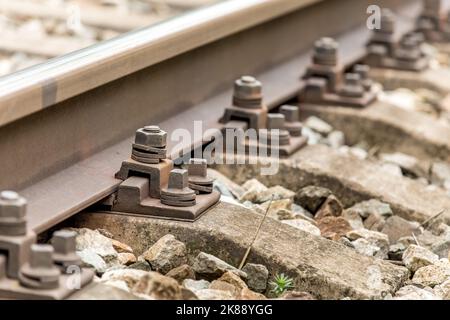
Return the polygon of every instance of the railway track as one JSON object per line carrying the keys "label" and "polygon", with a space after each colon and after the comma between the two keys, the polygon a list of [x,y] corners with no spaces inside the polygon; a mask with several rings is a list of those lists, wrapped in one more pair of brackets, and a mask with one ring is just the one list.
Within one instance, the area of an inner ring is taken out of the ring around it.
{"label": "railway track", "polygon": [[[30,258],[27,250],[37,236],[69,222],[70,226],[108,229],[126,243],[147,227],[146,243],[153,243],[170,231],[189,246],[203,245],[236,265],[248,245],[258,214],[218,201],[220,195],[211,189],[203,163],[190,163],[189,171],[171,170],[178,160],[191,158],[191,153],[207,148],[212,134],[202,134],[208,129],[262,129],[267,108],[270,129],[280,129],[279,111],[293,124],[298,111],[304,123],[310,115],[323,119],[342,132],[353,144],[365,140],[378,160],[388,153],[401,152],[425,162],[448,161],[450,127],[443,116],[436,119],[419,112],[408,112],[376,98],[379,88],[369,84],[363,94],[353,91],[362,87],[354,75],[371,76],[391,90],[397,87],[426,87],[441,94],[443,100],[450,91],[441,80],[450,76],[436,67],[413,67],[430,56],[407,56],[408,52],[394,56],[377,50],[397,44],[405,51],[417,49],[425,40],[403,36],[416,28],[417,17],[422,13],[421,1],[375,1],[379,7],[389,7],[396,13],[395,26],[382,24],[382,36],[368,29],[366,10],[374,1],[349,0],[244,1],[232,0],[219,3],[54,59],[0,79],[0,190],[15,190],[27,200],[27,229],[0,237],[0,267],[6,269],[0,282],[0,293],[7,297],[66,298],[74,292],[58,286],[42,291],[27,282],[33,275],[33,267],[24,277],[19,267],[29,260],[50,259],[49,249],[34,247]],[[346,208],[366,200],[376,198],[390,205],[396,216],[424,224],[440,215],[448,225],[450,199],[446,193],[419,182],[420,175],[413,172],[414,179],[388,173],[371,159],[350,159],[324,145],[305,145],[307,140],[292,134],[289,145],[279,149],[284,159],[274,161],[283,173],[263,176],[260,162],[241,165],[214,164],[214,169],[240,183],[253,176],[267,185],[279,185],[297,191],[312,184],[330,189]],[[266,262],[271,273],[286,269],[306,290],[320,298],[343,298],[345,294],[354,298],[380,298],[399,289],[407,279],[407,270],[394,264],[362,255],[351,250],[341,251],[338,243],[309,235],[270,220],[266,224],[254,246],[253,260]],[[168,134],[184,128],[194,138],[182,143],[165,138],[163,131],[148,124],[156,124]],[[376,269],[385,284],[375,287],[365,281],[365,267]],[[74,245],[73,235],[55,234],[55,242],[68,247]],[[291,263],[318,270],[316,276],[305,275],[300,268],[288,269]],[[340,94],[330,83],[340,83],[345,71],[351,71]],[[445,55],[445,40],[427,38],[433,44]],[[293,254],[289,236],[304,247]],[[5,193],[3,201],[23,201],[12,193]],[[18,278],[25,289],[11,290],[11,284]],[[88,283],[93,276],[89,271],[83,271],[82,284]],[[240,77],[250,73],[263,84],[263,101],[259,93],[260,84],[252,77]],[[186,184],[203,192],[197,194],[185,193]],[[201,120],[203,130],[199,135],[193,124]],[[316,247],[322,248],[329,258],[314,253]],[[279,265],[268,261],[271,255],[279,258]],[[371,64],[371,72],[355,64]],[[327,38],[317,43],[324,36],[332,36],[340,45]],[[336,275],[333,263],[343,270]],[[240,79],[235,90],[229,85]],[[226,253],[219,250],[223,246],[230,248]],[[311,54],[316,58],[311,67]],[[383,22],[391,20],[383,14]],[[298,106],[281,108],[285,104]],[[362,268],[355,271],[355,263]]]}
{"label": "railway track", "polygon": [[[58,1],[36,0],[6,1],[0,1],[0,21],[2,41],[0,48],[0,75],[4,75],[44,61],[50,58],[60,56],[117,36],[121,34],[160,22],[192,9],[214,3],[214,0],[172,1],[143,1],[139,0],[99,1]],[[22,41],[17,41],[18,37]]]}

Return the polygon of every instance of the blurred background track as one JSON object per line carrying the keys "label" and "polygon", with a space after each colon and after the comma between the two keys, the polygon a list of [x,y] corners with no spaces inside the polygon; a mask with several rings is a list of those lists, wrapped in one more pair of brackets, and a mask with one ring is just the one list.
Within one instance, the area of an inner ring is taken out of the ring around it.
{"label": "blurred background track", "polygon": [[8,74],[13,72],[44,61],[50,58],[62,55],[91,45],[97,42],[109,39],[126,32],[154,24],[190,10],[217,2],[219,0],[13,0],[0,0],[0,76]]}

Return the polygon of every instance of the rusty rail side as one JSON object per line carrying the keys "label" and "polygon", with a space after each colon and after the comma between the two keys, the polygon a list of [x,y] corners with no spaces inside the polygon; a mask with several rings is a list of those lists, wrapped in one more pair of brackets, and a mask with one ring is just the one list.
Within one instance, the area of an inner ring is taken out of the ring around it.
{"label": "rusty rail side", "polygon": [[[79,94],[69,99],[57,96],[56,92],[68,92],[74,88],[64,82],[48,81],[45,87],[54,95],[29,94],[27,90],[18,95],[28,101],[41,101],[52,108],[45,108],[0,128],[0,177],[0,189],[18,189],[29,201],[30,225],[38,233],[76,213],[113,192],[120,182],[113,178],[122,160],[128,156],[131,137],[137,127],[151,123],[159,123],[167,132],[181,127],[191,130],[193,120],[203,120],[204,127],[215,127],[224,107],[230,103],[231,93],[228,89],[235,78],[245,73],[255,74],[263,81],[266,101],[272,107],[295,95],[301,85],[299,78],[309,61],[309,47],[319,37],[325,35],[336,36],[341,44],[344,60],[349,64],[362,56],[369,31],[365,28],[366,8],[370,4],[388,5],[405,13],[400,20],[400,28],[409,29],[419,8],[418,1],[396,0],[392,1],[328,0],[305,7],[291,7],[294,11],[283,9],[284,16],[269,20],[268,15],[258,23],[254,21],[241,31],[231,35],[219,29],[217,38],[209,23],[201,31],[208,40],[199,47],[181,50],[170,59],[145,67],[149,61],[156,61],[153,52],[136,51],[142,55],[137,64],[129,63],[135,56],[102,62],[100,68],[108,69],[119,78],[113,81],[104,79],[92,69],[90,73],[75,63],[71,72],[78,75],[76,85]],[[27,84],[27,76],[37,75],[37,67],[13,76],[20,83]],[[242,13],[228,17],[228,23],[243,20]],[[7,87],[3,79],[0,83],[0,89]],[[61,57],[56,63],[67,64]],[[169,57],[176,54],[167,48]],[[102,85],[94,88],[98,80]],[[65,58],[73,59],[75,54]]]}

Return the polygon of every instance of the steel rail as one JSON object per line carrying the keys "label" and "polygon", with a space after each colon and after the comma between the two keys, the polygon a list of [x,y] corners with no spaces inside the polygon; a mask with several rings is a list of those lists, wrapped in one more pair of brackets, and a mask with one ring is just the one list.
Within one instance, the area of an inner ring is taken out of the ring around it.
{"label": "steel rail", "polygon": [[186,14],[177,18],[160,23],[152,27],[139,30],[48,62],[28,70],[8,76],[0,80],[0,126],[56,104],[67,99],[132,73],[190,50],[196,48],[294,10],[322,0],[231,0]]}
{"label": "steel rail", "polygon": [[[194,46],[175,49],[162,46],[166,59],[158,63],[154,62],[164,58],[162,53],[136,47],[128,48],[136,54],[116,56],[117,60],[102,61],[98,55],[108,55],[97,48],[91,48],[100,68],[86,69],[73,57],[85,53],[80,59],[96,60],[84,51],[57,59],[51,63],[69,68],[70,76],[46,85],[61,93],[49,100],[39,89],[31,94],[36,83],[30,85],[30,79],[41,79],[38,70],[46,66],[35,67],[10,77],[10,89],[16,88],[19,83],[31,90],[15,91],[18,104],[25,101],[41,101],[50,106],[0,128],[0,136],[9,138],[0,141],[0,188],[17,188],[29,201],[30,225],[37,232],[43,231],[114,192],[120,182],[113,177],[122,160],[129,156],[131,136],[137,127],[150,123],[158,123],[169,132],[183,127],[191,131],[192,121],[203,120],[204,129],[215,127],[224,107],[230,103],[232,80],[244,73],[256,74],[264,83],[266,102],[271,108],[296,95],[301,85],[299,78],[309,62],[309,49],[314,40],[323,35],[336,36],[340,43],[344,61],[349,64],[362,57],[369,32],[365,26],[365,10],[369,4],[389,5],[407,14],[399,19],[399,28],[409,30],[418,11],[418,1],[400,1],[327,0],[304,7],[309,1],[289,1],[293,7],[285,6],[271,13],[279,18],[273,19],[265,10],[274,5],[272,1],[252,1],[261,12],[264,17],[247,25],[240,21],[248,18],[239,11],[225,19],[228,24],[234,21],[243,28],[238,31],[210,30],[215,23],[205,24],[197,31],[205,35],[193,35]],[[162,29],[157,26],[144,31],[149,34]],[[141,31],[122,37],[134,39]],[[113,81],[103,78],[112,75],[120,77]],[[5,79],[0,82],[0,88],[6,88]],[[64,93],[77,94],[70,99]],[[105,43],[102,48],[107,50],[111,44]],[[250,8],[240,9],[248,15]],[[153,61],[151,67],[145,67],[149,61]],[[168,36],[168,42],[177,41]],[[74,64],[73,69],[67,67],[70,63]],[[55,103],[59,98],[65,101]],[[100,69],[105,73],[96,74]]]}

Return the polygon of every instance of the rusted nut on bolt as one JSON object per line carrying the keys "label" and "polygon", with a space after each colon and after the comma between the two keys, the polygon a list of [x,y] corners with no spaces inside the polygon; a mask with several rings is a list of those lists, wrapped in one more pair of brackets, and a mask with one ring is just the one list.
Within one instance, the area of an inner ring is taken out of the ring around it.
{"label": "rusted nut on bolt", "polygon": [[25,199],[13,191],[4,191],[0,193],[0,235],[9,236],[22,236],[27,233],[26,210],[27,203]]}
{"label": "rusted nut on bolt", "polygon": [[299,106],[284,105],[280,107],[279,112],[283,115],[285,116],[285,123],[284,128],[288,131],[291,136],[293,136],[297,137],[302,135],[302,131],[303,127],[301,122],[299,120]]}
{"label": "rusted nut on bolt", "polygon": [[345,83],[343,87],[340,92],[341,95],[348,97],[362,97],[364,94],[365,89],[364,88],[362,84],[361,77],[359,74],[355,73],[348,73],[346,74],[345,75]]}
{"label": "rusted nut on bolt", "polygon": [[189,160],[188,167],[188,186],[198,194],[203,193],[212,193],[213,189],[213,185],[214,179],[207,175],[207,163],[206,159],[193,158]]}
{"label": "rusted nut on bolt", "polygon": [[76,239],[77,233],[73,231],[65,230],[55,231],[52,238],[51,243],[54,249],[53,258],[54,263],[58,266],[63,273],[68,273],[66,272],[71,271],[67,269],[72,266],[81,266],[81,259],[76,252]]}
{"label": "rusted nut on bolt", "polygon": [[313,61],[315,64],[327,66],[336,66],[338,59],[338,52],[339,46],[337,42],[332,38],[325,37],[316,41],[314,47]]}
{"label": "rusted nut on bolt", "polygon": [[262,108],[262,84],[252,76],[243,76],[235,81],[234,85],[233,104],[238,107],[249,108]]}
{"label": "rusted nut on bolt", "polygon": [[380,23],[380,27],[379,29],[375,29],[376,32],[378,32],[386,34],[393,34],[395,31],[395,17],[394,13],[390,10],[385,8],[381,12]]}
{"label": "rusted nut on bolt", "polygon": [[135,137],[135,142],[133,145],[131,158],[136,161],[149,164],[155,164],[159,163],[161,159],[165,159],[167,150],[166,149],[167,137],[167,133],[159,128],[159,126],[146,126],[137,130]]}
{"label": "rusted nut on bolt", "polygon": [[141,146],[143,151],[148,151],[148,148],[155,147],[161,148],[166,146],[167,137],[167,133],[159,128],[159,126],[155,126],[146,126],[137,130],[135,137],[135,144],[137,147]]}
{"label": "rusted nut on bolt", "polygon": [[277,141],[279,145],[289,145],[290,141],[290,137],[289,133],[285,128],[285,116],[280,113],[271,113],[267,115],[267,130],[260,130],[260,139],[261,137],[264,144],[264,139],[268,142],[266,143],[272,145]]}
{"label": "rusted nut on bolt", "polygon": [[358,64],[354,66],[353,71],[355,73],[359,75],[361,80],[361,83],[366,91],[370,90],[372,88],[373,84],[373,80],[369,77],[370,67],[367,65],[362,64]]}
{"label": "rusted nut on bolt", "polygon": [[399,59],[410,61],[415,61],[421,58],[423,55],[420,45],[416,39],[412,37],[407,37],[402,40],[401,45],[396,51],[396,57]]}
{"label": "rusted nut on bolt", "polygon": [[184,169],[173,169],[170,173],[168,187],[161,190],[161,203],[167,205],[177,207],[185,207],[194,206],[196,203],[196,195],[195,191],[188,187],[189,182],[188,177],[188,171]]}
{"label": "rusted nut on bolt", "polygon": [[54,250],[51,245],[45,245],[35,244],[31,246],[30,261],[23,266],[22,267],[19,274],[19,281],[22,286],[35,289],[55,289],[59,287],[60,271],[53,263],[53,257]]}

